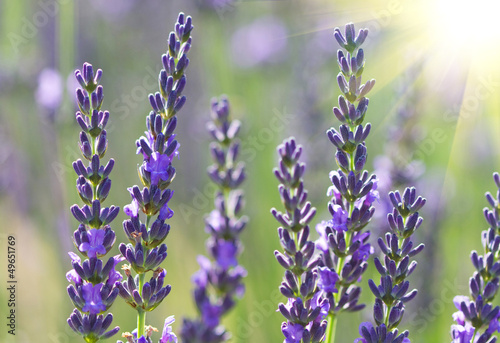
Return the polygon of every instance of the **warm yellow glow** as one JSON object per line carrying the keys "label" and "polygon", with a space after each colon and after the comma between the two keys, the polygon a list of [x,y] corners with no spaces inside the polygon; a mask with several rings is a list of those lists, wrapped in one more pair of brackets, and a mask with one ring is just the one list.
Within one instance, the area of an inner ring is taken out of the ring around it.
{"label": "warm yellow glow", "polygon": [[430,3],[435,5],[434,16],[434,24],[432,28],[434,38],[453,45],[464,53],[469,55],[474,54],[486,54],[494,50],[498,51],[500,48],[499,44],[500,40],[500,0],[437,0]]}

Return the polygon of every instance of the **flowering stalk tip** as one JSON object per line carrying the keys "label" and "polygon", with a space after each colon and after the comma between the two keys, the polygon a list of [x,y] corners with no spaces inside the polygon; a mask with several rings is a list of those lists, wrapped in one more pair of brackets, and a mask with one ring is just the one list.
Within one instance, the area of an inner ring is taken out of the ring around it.
{"label": "flowering stalk tip", "polygon": [[244,286],[242,280],[246,275],[246,271],[238,262],[237,258],[242,249],[242,245],[239,237],[246,225],[247,217],[239,217],[242,209],[244,200],[242,190],[238,188],[245,179],[244,164],[237,161],[240,143],[237,137],[240,126],[239,120],[230,120],[229,102],[224,96],[219,101],[213,98],[211,109],[211,121],[207,124],[207,128],[214,140],[210,145],[210,150],[214,164],[209,167],[207,171],[211,181],[217,185],[218,189],[215,195],[215,209],[205,219],[205,231],[211,235],[206,244],[210,258],[200,255],[197,259],[201,269],[193,275],[192,280],[195,286],[194,299],[199,312],[199,318],[193,320],[185,318],[181,332],[181,336],[186,343],[204,342],[209,343],[224,342],[228,340],[230,335],[220,323],[221,317],[234,307],[236,298],[241,298],[244,293]]}
{"label": "flowering stalk tip", "polygon": [[392,213],[388,214],[387,218],[389,225],[390,231],[386,233],[384,238],[378,238],[378,244],[384,256],[380,260],[377,256],[374,260],[375,267],[381,276],[379,286],[371,278],[368,283],[372,292],[376,298],[373,313],[376,326],[369,322],[361,323],[359,330],[361,337],[354,342],[367,343],[389,342],[394,343],[409,343],[409,331],[404,331],[400,335],[397,328],[403,317],[406,303],[412,300],[418,294],[416,289],[409,291],[409,283],[406,279],[416,268],[418,262],[410,260],[424,249],[423,243],[415,246],[412,235],[421,225],[423,220],[418,211],[426,204],[426,199],[416,195],[416,188],[406,188],[402,195],[397,191],[391,192],[389,196],[394,207]]}
{"label": "flowering stalk tip", "polygon": [[[169,188],[177,173],[173,165],[174,158],[179,156],[179,144],[174,133],[177,123],[177,115],[187,100],[182,93],[186,85],[185,72],[189,64],[187,54],[191,47],[191,34],[193,27],[191,17],[180,13],[174,31],[169,35],[167,52],[161,57],[163,68],[159,74],[159,91],[148,96],[152,109],[146,120],[147,132],[136,141],[137,153],[143,157],[143,162],[138,168],[139,175],[142,187],[135,185],[128,189],[132,199],[131,203],[123,208],[125,213],[129,218],[122,223],[129,244],[119,244],[119,250],[128,263],[124,268],[126,280],[116,283],[120,296],[133,308],[137,311],[137,330],[131,334],[123,334],[128,342],[151,342],[151,335],[156,329],[146,325],[146,313],[155,310],[171,291],[171,285],[164,285],[166,271],[160,266],[167,256],[167,246],[164,242],[170,230],[170,225],[165,222],[175,214],[168,204],[175,192]],[[160,343],[177,342],[177,338],[170,326],[174,321],[173,317],[167,317]],[[151,271],[153,275],[147,279],[145,275]],[[145,217],[145,222],[141,221],[140,216]]]}
{"label": "flowering stalk tip", "polygon": [[336,291],[335,286],[338,276],[335,272],[328,269],[316,269],[320,262],[319,258],[314,257],[315,245],[309,238],[310,234],[309,224],[316,213],[316,210],[307,199],[307,191],[304,186],[303,177],[306,164],[299,162],[302,151],[302,146],[296,144],[295,138],[289,138],[279,145],[277,150],[280,157],[279,167],[274,169],[274,173],[280,184],[278,188],[285,212],[281,212],[274,208],[270,211],[280,224],[278,233],[283,252],[275,251],[275,256],[278,262],[285,270],[284,278],[279,290],[288,300],[286,304],[280,302],[279,310],[286,320],[281,327],[286,343],[313,342],[319,342],[323,341],[327,325],[325,318],[328,313],[330,306],[328,300],[322,297],[322,293],[326,291]]}
{"label": "flowering stalk tip", "polygon": [[76,308],[67,320],[69,326],[87,342],[92,343],[111,337],[119,331],[119,326],[109,330],[113,317],[111,313],[106,314],[118,295],[119,290],[114,284],[123,277],[114,268],[123,259],[119,256],[109,257],[106,261],[105,256],[115,243],[115,234],[109,225],[116,217],[120,209],[116,206],[102,207],[102,203],[107,199],[111,186],[109,177],[115,162],[111,158],[105,166],[100,162],[106,153],[108,142],[105,128],[109,118],[109,112],[101,110],[103,99],[103,88],[99,83],[103,72],[99,68],[95,73],[91,64],[84,63],[83,68],[74,73],[81,87],[75,91],[79,110],[76,114],[76,120],[81,128],[79,146],[86,163],[80,159],[72,163],[77,176],[76,188],[84,206],[72,205],[71,211],[75,218],[80,223],[73,235],[73,241],[79,253],[85,258],[83,262],[78,254],[70,252],[73,269],[65,275],[71,284],[67,289],[69,296]]}
{"label": "flowering stalk tip", "polygon": [[374,250],[368,242],[370,233],[364,229],[374,215],[373,202],[379,198],[377,188],[378,180],[374,174],[370,175],[364,168],[367,161],[367,149],[365,143],[371,129],[370,123],[363,125],[369,102],[366,96],[375,84],[375,80],[370,80],[362,84],[362,77],[365,62],[364,51],[360,47],[365,40],[368,33],[368,29],[361,29],[357,36],[353,24],[346,24],[344,34],[337,27],[333,35],[341,47],[337,54],[337,60],[340,71],[337,77],[337,81],[341,94],[338,99],[338,106],[333,108],[333,114],[341,123],[338,130],[332,127],[325,133],[336,149],[335,158],[339,169],[331,171],[329,176],[332,184],[327,193],[331,198],[328,207],[331,216],[330,220],[322,222],[315,227],[321,238],[316,242],[316,246],[321,252],[320,266],[339,276],[334,292],[330,289],[326,290],[324,296],[329,302],[328,329],[326,335],[326,342],[330,343],[334,342],[337,317],[342,311],[359,311],[365,306],[358,303],[361,290],[358,284],[367,267],[367,259]]}

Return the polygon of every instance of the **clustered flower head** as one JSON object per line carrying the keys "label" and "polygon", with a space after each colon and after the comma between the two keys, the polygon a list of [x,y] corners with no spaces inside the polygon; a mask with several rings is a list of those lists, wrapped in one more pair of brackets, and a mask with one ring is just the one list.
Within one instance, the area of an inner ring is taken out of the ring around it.
{"label": "clustered flower head", "polygon": [[[168,204],[174,193],[169,187],[175,176],[176,172],[172,164],[174,158],[179,156],[179,144],[174,133],[177,122],[176,115],[186,102],[186,98],[182,93],[186,84],[186,77],[184,73],[189,63],[187,54],[191,47],[192,18],[180,12],[174,31],[170,33],[168,41],[168,50],[162,57],[163,68],[159,74],[159,91],[149,96],[152,110],[146,119],[147,130],[144,136],[137,140],[137,153],[143,157],[143,162],[138,168],[139,176],[142,183],[142,188],[136,185],[128,189],[133,201],[123,209],[130,218],[123,222],[123,228],[130,243],[118,245],[120,251],[129,264],[123,267],[127,279],[116,283],[121,297],[138,312],[138,327],[135,333],[122,335],[130,342],[151,342],[152,329],[147,329],[145,322],[145,313],[154,310],[171,291],[171,285],[164,285],[166,271],[160,266],[167,256],[167,247],[164,241],[170,230],[170,225],[164,222],[175,214]],[[170,316],[166,321],[161,342],[177,342],[177,337],[173,334],[169,325],[174,321]],[[148,281],[145,276],[148,271],[154,273]],[[141,214],[147,218],[144,224],[140,218]],[[132,271],[136,273],[134,278]]]}
{"label": "clustered flower head", "polygon": [[80,224],[73,235],[73,241],[79,253],[86,258],[83,262],[78,254],[70,252],[73,269],[66,276],[71,285],[67,287],[70,298],[76,307],[68,320],[68,324],[74,331],[83,336],[85,341],[91,343],[111,337],[119,331],[119,326],[107,331],[112,322],[112,314],[107,312],[118,295],[118,289],[114,284],[123,278],[114,268],[123,259],[119,256],[104,258],[115,243],[115,234],[109,225],[116,217],[120,209],[114,206],[101,207],[108,195],[111,187],[111,181],[108,177],[114,167],[114,160],[110,159],[106,165],[101,165],[101,160],[105,155],[108,144],[105,128],[109,118],[109,112],[101,110],[103,99],[103,88],[99,83],[102,76],[102,70],[98,69],[95,74],[92,65],[85,63],[82,69],[74,73],[81,87],[76,92],[79,110],[76,114],[76,119],[81,129],[79,144],[85,162],[80,159],[72,163],[77,176],[77,191],[84,204],[82,207],[76,204],[71,207],[71,212]]}
{"label": "clustered flower head", "polygon": [[303,177],[305,170],[305,164],[298,161],[302,152],[302,147],[297,145],[294,138],[289,138],[277,147],[280,158],[279,167],[273,171],[280,184],[278,188],[285,212],[280,212],[274,208],[270,211],[281,225],[278,230],[281,245],[284,252],[275,251],[275,258],[285,270],[284,279],[280,287],[280,292],[289,299],[286,304],[279,304],[279,310],[286,320],[282,325],[281,329],[285,337],[284,343],[315,342],[321,342],[325,334],[327,323],[325,318],[329,310],[329,302],[320,295],[322,290],[336,291],[335,284],[338,278],[337,274],[327,269],[316,268],[320,262],[319,258],[314,256],[315,244],[309,239],[310,233],[309,224],[317,211],[307,199],[307,192],[304,186]]}
{"label": "clustered flower head", "polygon": [[499,288],[500,266],[499,256],[500,252],[500,177],[499,173],[494,173],[493,178],[497,187],[496,197],[487,191],[486,198],[492,208],[484,208],[483,212],[489,228],[482,232],[482,243],[485,255],[479,255],[477,251],[472,251],[471,256],[472,264],[476,270],[469,281],[470,296],[457,296],[453,299],[458,312],[453,313],[453,318],[456,323],[451,328],[451,333],[454,343],[494,343],[497,339],[493,334],[500,331],[500,307],[492,305]]}
{"label": "clustered flower head", "polygon": [[237,161],[240,143],[236,137],[240,128],[240,122],[229,118],[229,103],[226,97],[222,97],[219,102],[213,98],[211,109],[212,121],[207,124],[207,128],[214,140],[210,146],[210,152],[215,163],[207,169],[211,180],[219,187],[214,199],[215,209],[205,219],[205,230],[210,236],[207,242],[207,250],[211,258],[200,255],[197,259],[201,269],[194,274],[192,279],[195,286],[194,298],[200,317],[194,320],[184,319],[181,335],[184,342],[189,343],[202,342],[211,343],[228,341],[230,335],[220,323],[221,317],[234,307],[236,298],[241,298],[245,290],[241,279],[246,276],[246,270],[238,264],[237,257],[242,249],[239,237],[246,225],[247,217],[239,217],[244,201],[242,191],[238,188],[245,179],[244,164]]}
{"label": "clustered flower head", "polygon": [[379,198],[377,188],[377,178],[364,169],[367,159],[367,151],[365,143],[371,128],[370,124],[363,125],[369,101],[366,96],[375,84],[375,79],[362,84],[362,75],[364,68],[364,52],[360,47],[366,38],[369,30],[363,29],[356,35],[353,23],[345,26],[345,35],[336,27],[334,35],[342,49],[338,50],[337,59],[340,70],[337,80],[342,94],[338,97],[338,107],[333,108],[334,115],[342,123],[338,130],[332,127],[327,132],[327,136],[336,149],[335,158],[339,169],[331,171],[329,176],[332,184],[327,193],[331,198],[328,207],[332,219],[320,223],[315,227],[320,237],[315,246],[321,251],[320,267],[338,276],[336,289],[324,289],[325,297],[329,300],[331,321],[340,311],[359,311],[365,306],[358,304],[361,288],[357,285],[367,267],[367,259],[374,250],[368,242],[370,233],[363,230],[374,214],[373,202]]}
{"label": "clustered flower head", "polygon": [[410,343],[408,336],[409,332],[405,331],[399,334],[397,328],[404,315],[405,304],[414,298],[417,293],[416,289],[409,291],[409,283],[406,279],[416,268],[418,262],[410,260],[424,249],[423,243],[417,246],[413,243],[412,236],[421,225],[423,220],[418,211],[424,206],[426,199],[416,195],[416,188],[406,188],[402,195],[397,191],[389,193],[389,197],[394,207],[392,212],[387,217],[390,229],[385,235],[385,239],[378,237],[378,244],[383,254],[383,260],[376,257],[374,261],[375,267],[381,276],[379,286],[371,278],[368,283],[371,290],[376,298],[373,313],[376,327],[369,322],[362,323],[359,330],[361,337],[354,342],[367,343],[377,343],[381,342],[396,343]]}

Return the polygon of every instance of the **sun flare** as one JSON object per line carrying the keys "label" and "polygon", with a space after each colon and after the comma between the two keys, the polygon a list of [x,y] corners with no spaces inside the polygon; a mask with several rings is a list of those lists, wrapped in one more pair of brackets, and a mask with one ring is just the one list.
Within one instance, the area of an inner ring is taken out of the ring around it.
{"label": "sun flare", "polygon": [[500,22],[499,24],[500,1],[496,0],[437,0],[435,3],[433,34],[439,39],[444,39],[468,54],[489,53],[494,50],[498,52],[500,47],[499,43],[500,37]]}

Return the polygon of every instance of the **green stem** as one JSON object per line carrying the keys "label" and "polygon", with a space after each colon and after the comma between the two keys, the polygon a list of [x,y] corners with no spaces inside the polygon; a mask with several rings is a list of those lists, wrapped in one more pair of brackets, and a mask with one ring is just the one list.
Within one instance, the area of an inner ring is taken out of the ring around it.
{"label": "green stem", "polygon": [[325,343],[333,343],[335,339],[336,329],[337,324],[336,315],[329,313],[327,319],[328,322],[326,330]]}
{"label": "green stem", "polygon": [[[137,337],[139,338],[144,335],[145,335],[145,325],[146,313],[142,308],[138,308],[137,323]],[[140,275],[139,273],[139,283],[138,287],[139,293],[142,297],[142,290],[144,283],[145,278],[145,274],[141,273]]]}

